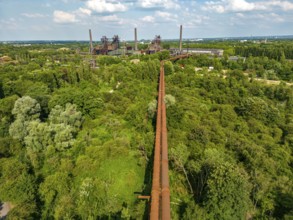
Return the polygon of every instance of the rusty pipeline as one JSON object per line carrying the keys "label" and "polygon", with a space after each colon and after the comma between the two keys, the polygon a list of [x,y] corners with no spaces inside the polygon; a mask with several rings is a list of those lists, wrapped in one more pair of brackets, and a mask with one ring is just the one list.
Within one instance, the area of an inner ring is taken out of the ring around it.
{"label": "rusty pipeline", "polygon": [[151,202],[150,216],[150,220],[157,220],[161,217],[159,216],[160,208],[160,190],[161,192],[160,185],[160,175],[161,169],[160,171],[161,150],[161,123],[162,119],[161,112],[162,114],[161,108],[162,98],[162,91],[161,93],[162,88],[161,75],[160,73],[159,88],[158,97],[157,112],[156,133],[155,145],[154,154],[153,176],[152,181]]}
{"label": "rusty pipeline", "polygon": [[154,155],[153,179],[152,182],[151,203],[150,218],[152,220],[156,220],[160,219],[167,220],[171,219],[170,214],[170,193],[169,186],[168,163],[168,150],[167,137],[166,114],[166,108],[164,100],[165,93],[164,70],[164,61],[161,61],[160,72],[159,84],[158,99],[157,116],[156,129],[156,135]]}
{"label": "rusty pipeline", "polygon": [[[162,150],[161,157],[161,192],[162,216],[162,220],[167,220],[171,219],[170,214],[170,195],[169,184],[169,180],[168,169],[169,171],[168,162],[168,151],[167,134],[166,113],[166,108],[165,101],[163,100],[162,103],[162,130],[161,139],[162,147],[161,152]],[[165,90],[164,69],[164,62],[161,63],[162,67],[162,95],[164,100],[165,95]]]}

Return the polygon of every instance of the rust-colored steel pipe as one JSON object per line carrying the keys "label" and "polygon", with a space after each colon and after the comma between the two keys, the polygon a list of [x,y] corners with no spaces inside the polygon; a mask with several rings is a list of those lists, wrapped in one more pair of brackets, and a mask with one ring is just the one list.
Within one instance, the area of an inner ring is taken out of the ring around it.
{"label": "rust-colored steel pipe", "polygon": [[153,176],[152,181],[151,202],[150,216],[150,220],[158,220],[160,217],[159,212],[160,214],[160,175],[161,167],[160,169],[161,151],[161,135],[162,113],[161,109],[162,105],[162,94],[161,89],[162,91],[162,84],[161,75],[160,73],[159,88],[158,99],[157,112],[156,133],[155,146],[154,155]]}
{"label": "rust-colored steel pipe", "polygon": [[159,85],[158,100],[157,114],[156,131],[156,136],[155,145],[154,158],[153,177],[151,197],[151,201],[150,220],[156,220],[160,219],[165,220],[171,220],[170,211],[170,193],[169,186],[168,163],[168,151],[167,136],[166,113],[166,108],[164,100],[165,93],[164,70],[164,61],[161,62],[160,73]]}
{"label": "rust-colored steel pipe", "polygon": [[[162,206],[162,220],[169,220],[171,219],[170,212],[170,192],[169,188],[168,161],[168,153],[167,134],[166,113],[166,106],[164,101],[163,99],[162,101],[162,134],[161,141],[162,145],[161,162],[161,194],[162,200],[161,204]],[[161,70],[162,78],[162,94],[164,100],[165,95],[165,90],[164,69],[164,63],[162,60],[161,64],[162,68]]]}

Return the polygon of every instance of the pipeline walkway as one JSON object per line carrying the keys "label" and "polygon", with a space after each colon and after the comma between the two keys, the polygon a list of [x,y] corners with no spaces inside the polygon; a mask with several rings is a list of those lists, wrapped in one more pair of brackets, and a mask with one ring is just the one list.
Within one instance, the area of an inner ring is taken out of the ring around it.
{"label": "pipeline walkway", "polygon": [[171,219],[170,214],[170,199],[169,180],[168,169],[169,171],[168,162],[168,151],[167,136],[166,113],[166,108],[164,100],[165,94],[164,68],[164,61],[161,61],[160,72],[159,84],[158,99],[157,118],[156,127],[156,134],[154,154],[153,176],[152,181],[151,201],[150,216],[150,220],[159,220],[157,219],[167,220]]}
{"label": "pipeline walkway", "polygon": [[[153,166],[152,183],[151,196],[137,196],[141,199],[146,199],[151,201],[150,206],[150,211],[149,220],[171,220],[170,199],[169,177],[168,152],[167,134],[166,111],[166,106],[164,100],[165,95],[164,64],[165,61],[161,61],[160,70],[159,82],[158,95],[157,116],[156,123],[156,132],[154,154]],[[176,62],[177,60],[187,58],[191,55],[187,54],[183,54],[167,59],[170,61]]]}

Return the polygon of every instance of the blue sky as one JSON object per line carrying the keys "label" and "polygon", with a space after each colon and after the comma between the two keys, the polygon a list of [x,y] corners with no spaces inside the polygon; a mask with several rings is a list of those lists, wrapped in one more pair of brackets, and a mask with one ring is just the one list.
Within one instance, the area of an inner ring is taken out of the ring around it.
{"label": "blue sky", "polygon": [[293,35],[293,0],[215,0],[211,1],[195,0],[111,0],[0,0],[0,40],[88,40],[88,29],[92,29],[94,39],[99,39],[104,35],[111,37],[115,34],[119,35],[121,39],[129,40],[133,39],[133,29],[137,26],[139,39],[151,39],[156,35],[160,34],[163,39],[179,38],[179,25],[183,24],[183,38],[192,38],[221,37],[272,35]]}

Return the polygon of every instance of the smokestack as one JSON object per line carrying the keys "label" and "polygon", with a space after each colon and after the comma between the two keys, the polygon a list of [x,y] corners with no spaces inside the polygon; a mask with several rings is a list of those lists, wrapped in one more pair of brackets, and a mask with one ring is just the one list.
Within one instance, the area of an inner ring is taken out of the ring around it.
{"label": "smokestack", "polygon": [[92,36],[91,29],[89,29],[90,45],[90,54],[92,54],[93,49]]}
{"label": "smokestack", "polygon": [[179,49],[181,55],[182,49],[182,25],[180,25],[180,42]]}
{"label": "smokestack", "polygon": [[137,51],[138,50],[137,45],[137,28],[134,29],[134,33],[135,37],[134,35],[135,39],[135,51]]}

